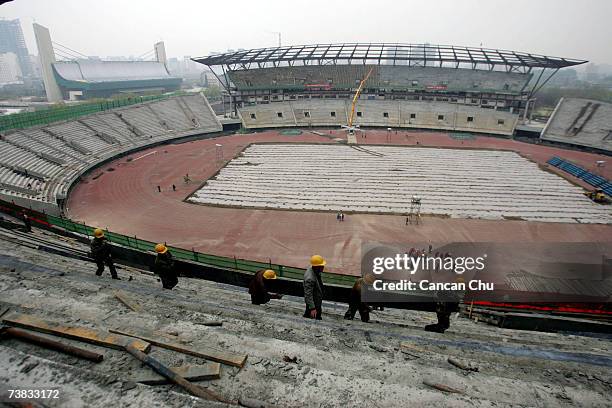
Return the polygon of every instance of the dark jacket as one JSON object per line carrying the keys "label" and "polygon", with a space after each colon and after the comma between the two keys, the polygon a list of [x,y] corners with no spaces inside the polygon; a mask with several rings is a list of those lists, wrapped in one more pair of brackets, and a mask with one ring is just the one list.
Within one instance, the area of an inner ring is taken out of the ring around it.
{"label": "dark jacket", "polygon": [[90,251],[93,258],[97,261],[103,261],[111,256],[111,246],[105,237],[95,238],[91,241],[90,247]]}
{"label": "dark jacket", "polygon": [[361,291],[362,285],[364,281],[363,278],[358,278],[355,282],[351,290],[349,297],[349,304],[353,304],[358,305],[362,303],[361,296]]}
{"label": "dark jacket", "polygon": [[306,271],[304,277],[303,286],[304,284],[304,298],[306,306],[309,310],[316,309],[320,310],[322,306],[323,292],[323,285],[321,277],[316,275],[318,274],[313,271],[312,267],[309,267]]}
{"label": "dark jacket", "polygon": [[266,281],[262,274],[266,271],[262,270],[257,272],[251,281],[249,285],[249,293],[251,296],[252,303],[258,305],[268,303],[273,297],[268,291],[266,287]]}
{"label": "dark jacket", "polygon": [[156,274],[163,277],[176,277],[175,267],[175,263],[173,258],[170,252],[167,252],[163,254],[157,254],[155,261],[154,269]]}

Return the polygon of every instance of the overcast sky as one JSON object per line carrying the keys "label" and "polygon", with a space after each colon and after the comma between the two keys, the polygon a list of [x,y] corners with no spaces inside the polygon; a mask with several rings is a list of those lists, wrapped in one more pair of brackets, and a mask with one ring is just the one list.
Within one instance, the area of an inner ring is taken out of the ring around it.
{"label": "overcast sky", "polygon": [[282,32],[282,45],[339,42],[391,42],[445,44],[506,49],[556,56],[586,59],[596,63],[612,63],[612,0],[296,0],[232,0],[228,1],[182,0],[16,0],[0,6],[0,17],[21,20],[30,53],[37,54],[32,28],[33,21],[48,27],[54,41],[86,54],[99,56],[140,55],[152,49],[153,42],[164,40],[169,57],[202,56],[214,51],[242,48],[254,48],[277,45],[276,32]]}

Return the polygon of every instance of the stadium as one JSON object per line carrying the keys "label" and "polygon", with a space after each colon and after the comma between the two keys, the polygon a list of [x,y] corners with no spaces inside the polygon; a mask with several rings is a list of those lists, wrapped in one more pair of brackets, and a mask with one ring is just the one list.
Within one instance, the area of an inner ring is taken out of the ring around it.
{"label": "stadium", "polygon": [[[164,243],[181,264],[181,275],[245,288],[256,271],[272,268],[278,277],[275,288],[288,296],[302,296],[302,278],[311,256],[318,253],[328,262],[322,279],[329,286],[324,299],[337,305],[347,302],[352,285],[362,273],[363,246],[373,242],[400,245],[406,252],[419,244],[441,246],[456,242],[535,245],[579,244],[604,251],[606,258],[586,263],[590,269],[576,278],[542,277],[521,269],[502,283],[506,302],[471,299],[470,318],[475,304],[483,321],[495,320],[503,313],[515,314],[515,328],[572,327],[574,331],[609,331],[611,287],[609,272],[612,214],[608,203],[612,192],[612,168],[606,165],[612,152],[612,106],[603,102],[562,98],[548,122],[539,125],[529,120],[537,93],[558,71],[587,61],[503,50],[423,44],[357,44],[353,43],[274,47],[215,54],[193,60],[211,68],[223,85],[225,117],[217,116],[204,94],[179,92],[85,105],[46,113],[28,113],[0,119],[0,203],[3,211],[18,220],[26,214],[33,226],[84,243],[100,228],[117,249],[117,261],[129,267],[153,266],[155,243]],[[55,72],[62,87],[76,89],[78,67],[58,63]],[[75,250],[42,236],[29,243],[63,255]],[[587,365],[589,356],[569,356],[571,344],[549,355]],[[416,302],[385,307],[433,312],[435,305]],[[554,302],[519,301],[526,292],[548,294]],[[546,317],[522,318],[516,311],[555,313],[554,323]],[[288,397],[275,394],[275,399],[299,405],[311,401],[300,395]],[[222,291],[224,296],[234,296],[225,286],[194,286],[193,290]],[[525,344],[549,347],[536,333],[525,335]],[[152,307],[155,293],[141,289],[133,291]],[[597,389],[587,401],[606,405]],[[251,389],[254,394],[271,396],[260,383]],[[449,395],[442,402],[462,404],[461,396]],[[477,331],[474,338],[494,341],[485,331]],[[100,78],[108,78],[99,67],[88,67]],[[440,401],[426,393],[422,400],[433,404]],[[598,356],[600,365],[609,365],[610,357]],[[389,312],[390,322],[399,320],[397,310]],[[274,318],[264,316],[265,325],[274,326]],[[234,316],[251,313],[230,308]],[[488,402],[498,401],[491,391],[487,393]],[[334,386],[334,402],[343,401]],[[515,403],[531,404],[526,395]],[[32,239],[22,234],[10,241]],[[567,323],[578,316],[586,321]],[[188,301],[168,296],[170,302]],[[83,260],[82,250],[72,258]],[[391,398],[382,405],[393,406]]]}

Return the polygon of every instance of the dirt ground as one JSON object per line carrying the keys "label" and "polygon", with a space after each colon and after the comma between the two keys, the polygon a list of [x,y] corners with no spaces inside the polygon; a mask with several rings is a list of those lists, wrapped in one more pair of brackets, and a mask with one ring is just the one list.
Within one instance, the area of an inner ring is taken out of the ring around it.
{"label": "dirt ground", "polygon": [[[261,400],[278,407],[354,407],[447,406],[456,407],[529,406],[540,407],[563,406],[608,407],[612,391],[612,350],[611,339],[502,329],[456,316],[452,317],[450,330],[443,334],[423,332],[423,326],[435,321],[435,314],[387,309],[383,312],[375,312],[371,323],[343,320],[346,305],[325,302],[322,322],[303,319],[303,299],[288,296],[264,306],[253,306],[245,289],[199,280],[183,278],[173,291],[163,290],[156,278],[133,268],[122,267],[119,271],[122,281],[112,281],[107,271],[102,277],[95,277],[92,263],[52,255],[5,240],[0,233],[0,305],[62,324],[111,329],[151,330],[192,348],[205,347],[249,355],[243,369],[222,365],[220,379],[197,383],[231,400],[248,397]],[[9,339],[0,340],[0,387],[58,388],[62,399],[43,402],[50,407],[111,406],[220,406],[186,395],[183,390],[174,385],[152,386],[137,384],[133,380],[149,369],[125,352],[66,340],[62,341],[104,353],[104,361],[96,364]],[[153,346],[150,354],[168,365],[201,364],[204,360]],[[133,312],[117,301],[112,293],[120,288],[142,307],[142,312]],[[477,372],[466,372],[447,363],[449,356],[479,368]],[[425,385],[424,380],[455,388],[459,393],[443,392]],[[199,324],[206,321],[223,321],[222,327],[210,327]],[[285,356],[298,358],[295,363],[283,361]]]}
{"label": "dirt ground", "polygon": [[[335,143],[334,138],[346,138],[344,131],[319,130],[317,134],[306,131],[300,136],[283,136],[277,130],[250,134],[225,136],[186,143],[154,147],[114,161],[93,172],[77,185],[69,197],[68,217],[128,235],[213,254],[275,263],[304,268],[312,254],[319,253],[328,259],[329,270],[338,273],[359,275],[361,246],[370,242],[399,243],[421,242],[612,242],[612,225],[567,224],[510,220],[503,221],[425,217],[420,226],[405,225],[405,217],[398,215],[348,214],[344,223],[337,223],[334,213],[318,212],[259,210],[203,206],[184,202],[207,179],[215,175],[224,164],[251,143],[276,142]],[[456,140],[444,132],[425,132],[368,130],[365,138],[358,137],[358,144],[385,144],[398,145],[513,150],[543,166],[552,156],[557,155],[612,179],[612,166],[595,169],[595,161],[610,159],[604,156],[486,136],[478,136],[470,140]],[[584,183],[554,168],[547,168],[579,184]],[[222,145],[223,161],[217,160],[217,143]],[[192,183],[185,184],[182,177],[188,173]],[[172,190],[173,183],[178,191]]]}

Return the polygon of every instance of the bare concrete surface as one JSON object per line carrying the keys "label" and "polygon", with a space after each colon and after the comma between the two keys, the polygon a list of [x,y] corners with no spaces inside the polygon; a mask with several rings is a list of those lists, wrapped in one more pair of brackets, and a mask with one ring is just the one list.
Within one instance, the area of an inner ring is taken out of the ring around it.
{"label": "bare concrete surface", "polygon": [[[277,407],[366,407],[447,406],[455,407],[530,406],[541,407],[564,406],[608,407],[612,391],[612,349],[610,339],[592,337],[502,329],[453,316],[450,330],[443,334],[423,332],[423,326],[435,321],[435,314],[388,309],[373,314],[372,324],[343,320],[346,305],[326,302],[323,306],[324,321],[304,320],[302,299],[287,296],[263,306],[253,306],[245,289],[201,280],[182,278],[174,291],[163,290],[155,277],[127,267],[119,268],[120,281],[112,281],[107,271],[101,278],[94,275],[95,264],[48,254],[0,239],[0,305],[54,322],[103,329],[128,328],[134,331],[152,331],[190,348],[207,347],[227,352],[249,354],[244,368],[221,365],[220,379],[195,382],[231,401],[252,397]],[[60,341],[104,354],[104,360],[97,364],[10,339],[1,339],[0,344],[0,388],[58,388],[62,399],[41,401],[51,407],[110,406],[153,406],[182,407],[223,405],[191,397],[175,385],[148,386],[132,382],[150,370],[125,351],[110,349],[64,339]],[[206,360],[153,346],[149,354],[169,366],[204,364]],[[121,290],[142,308],[141,312],[132,311],[114,297],[115,290]],[[463,370],[449,363],[448,357],[479,368],[477,372]],[[444,385],[459,392],[447,392],[428,386],[424,382]],[[222,327],[208,327],[200,323],[222,320]]]}

